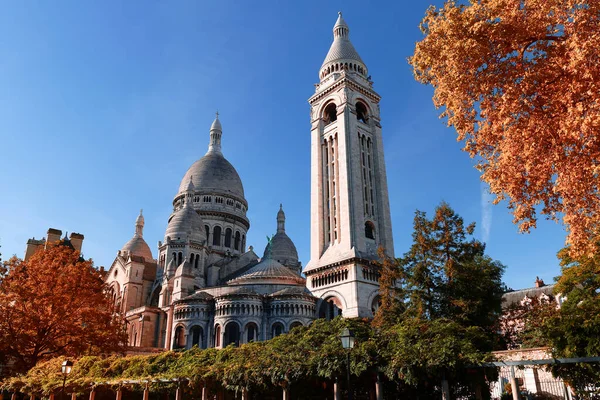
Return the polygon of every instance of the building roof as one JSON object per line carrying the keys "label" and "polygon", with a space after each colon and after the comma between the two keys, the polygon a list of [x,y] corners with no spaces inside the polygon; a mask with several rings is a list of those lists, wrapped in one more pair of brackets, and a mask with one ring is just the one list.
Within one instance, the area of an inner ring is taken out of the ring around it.
{"label": "building roof", "polygon": [[305,280],[300,276],[288,268],[271,258],[266,258],[242,275],[227,282],[228,285],[261,284],[267,283],[284,284],[301,285],[305,284]]}
{"label": "building roof", "polygon": [[357,61],[364,65],[365,64],[349,39],[349,28],[342,16],[341,11],[333,28],[334,36],[334,41],[333,41],[322,65],[322,67],[334,61],[349,60]]}
{"label": "building roof", "polygon": [[502,307],[506,308],[514,304],[517,304],[522,301],[525,297],[530,298],[539,297],[542,295],[553,296],[553,291],[555,284],[546,285],[539,287],[535,287],[523,289],[518,290],[505,293],[502,297]]}

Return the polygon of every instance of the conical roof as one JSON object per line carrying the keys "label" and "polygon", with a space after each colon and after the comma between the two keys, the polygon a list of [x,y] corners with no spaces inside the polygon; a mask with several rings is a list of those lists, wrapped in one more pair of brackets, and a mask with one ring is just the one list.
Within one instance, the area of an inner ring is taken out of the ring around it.
{"label": "conical roof", "polygon": [[333,28],[334,36],[334,40],[324,61],[322,67],[334,61],[356,61],[364,65],[365,64],[349,39],[349,28],[342,16],[341,11]]}

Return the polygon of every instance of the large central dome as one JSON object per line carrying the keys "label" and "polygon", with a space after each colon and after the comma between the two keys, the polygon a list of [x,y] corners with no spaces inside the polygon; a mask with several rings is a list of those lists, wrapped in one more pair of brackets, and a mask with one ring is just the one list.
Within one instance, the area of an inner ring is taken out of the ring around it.
{"label": "large central dome", "polygon": [[244,193],[242,182],[237,172],[231,163],[225,159],[223,155],[215,152],[209,152],[200,159],[193,163],[184,176],[179,187],[179,192],[184,192],[191,177],[195,188],[199,192],[216,192],[224,194],[230,194],[243,199]]}
{"label": "large central dome", "polygon": [[240,199],[244,200],[244,192],[241,180],[237,172],[231,163],[225,159],[221,151],[221,143],[222,129],[221,124],[217,116],[210,128],[210,142],[208,152],[200,159],[193,163],[184,176],[179,187],[179,193],[185,192],[191,178],[197,193],[217,193],[225,195],[231,195]]}

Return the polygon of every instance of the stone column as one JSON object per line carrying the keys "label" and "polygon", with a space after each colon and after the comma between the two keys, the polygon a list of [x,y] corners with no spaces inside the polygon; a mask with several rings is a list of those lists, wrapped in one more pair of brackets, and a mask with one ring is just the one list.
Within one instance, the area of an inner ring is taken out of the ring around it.
{"label": "stone column", "polygon": [[447,380],[445,379],[443,379],[441,384],[442,390],[442,400],[450,400],[450,395],[449,384]]}
{"label": "stone column", "polygon": [[149,386],[150,385],[146,384],[143,393],[143,400],[149,400]]}
{"label": "stone column", "polygon": [[377,400],[383,400],[383,385],[381,381],[380,376],[381,375],[377,374],[375,385],[375,389],[376,397]]}
{"label": "stone column", "polygon": [[290,400],[290,396],[289,389],[286,385],[284,388],[283,386],[283,395],[282,399],[285,400]]}
{"label": "stone column", "polygon": [[334,400],[341,400],[341,390],[340,388],[338,379],[336,378],[334,382],[333,388],[334,394]]}
{"label": "stone column", "polygon": [[182,400],[182,387],[180,383],[179,382],[176,392],[175,400]]}
{"label": "stone column", "polygon": [[511,366],[510,383],[512,392],[513,400],[519,400],[519,390],[517,382],[515,375],[515,370],[514,366]]}

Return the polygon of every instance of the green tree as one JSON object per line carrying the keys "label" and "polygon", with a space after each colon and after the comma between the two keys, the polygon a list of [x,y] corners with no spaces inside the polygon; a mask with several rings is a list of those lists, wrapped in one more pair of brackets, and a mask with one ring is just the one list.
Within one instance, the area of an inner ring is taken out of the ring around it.
{"label": "green tree", "polygon": [[[562,273],[554,289],[554,293],[561,296],[563,300],[560,310],[549,315],[540,328],[539,335],[543,337],[553,349],[554,357],[577,357],[600,356],[600,254],[595,254],[592,258],[585,255],[572,259],[570,250],[566,247],[557,254],[561,261]],[[578,390],[585,390],[586,386],[590,384],[600,382],[600,369],[597,364],[589,363],[554,367],[553,371],[567,381]]]}
{"label": "green tree", "polygon": [[[423,398],[438,396],[439,385],[434,384],[445,378],[451,381],[455,396],[473,394],[476,387],[486,385],[485,371],[480,369],[471,374],[465,374],[466,367],[488,359],[497,339],[496,329],[501,311],[501,302],[504,286],[500,280],[505,266],[485,255],[485,245],[473,237],[475,224],[465,225],[463,220],[447,203],[441,203],[431,219],[423,211],[416,211],[414,220],[413,243],[408,252],[395,263],[384,259],[382,270],[382,292],[389,301],[378,310],[375,320],[385,321],[378,335],[383,368],[390,379],[399,379],[411,386],[404,389],[408,394],[412,390]],[[393,321],[380,315],[391,309],[396,309],[398,317]],[[399,279],[393,287],[394,279]]]}
{"label": "green tree", "polygon": [[432,219],[428,219],[426,213],[421,211],[416,212],[414,222],[413,243],[410,249],[399,261],[404,278],[405,291],[407,296],[406,311],[409,315],[426,319],[447,318],[458,322],[464,326],[478,326],[489,330],[494,326],[501,312],[501,300],[504,289],[501,279],[505,267],[499,262],[493,260],[484,254],[486,245],[472,237],[475,227],[474,223],[465,226],[464,220],[444,201],[436,209]]}

